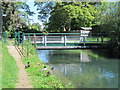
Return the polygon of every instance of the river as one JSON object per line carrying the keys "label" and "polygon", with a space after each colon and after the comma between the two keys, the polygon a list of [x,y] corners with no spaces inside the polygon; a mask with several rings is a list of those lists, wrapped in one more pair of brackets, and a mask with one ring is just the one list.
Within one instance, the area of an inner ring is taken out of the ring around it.
{"label": "river", "polygon": [[101,57],[94,53],[90,50],[37,50],[39,58],[41,61],[47,64],[51,67],[53,67],[55,68],[54,73],[62,82],[65,85],[71,84],[76,88],[118,88],[118,60],[116,59],[105,58]]}

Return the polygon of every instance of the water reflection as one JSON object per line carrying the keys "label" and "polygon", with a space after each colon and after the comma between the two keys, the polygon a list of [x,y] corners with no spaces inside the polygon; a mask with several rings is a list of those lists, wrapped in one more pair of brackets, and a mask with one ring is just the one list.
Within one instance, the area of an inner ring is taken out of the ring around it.
{"label": "water reflection", "polygon": [[90,55],[87,54],[79,50],[72,50],[74,51],[68,50],[39,50],[39,56],[40,60],[44,62],[45,63],[49,63],[49,65],[55,67],[55,72],[54,74],[60,78],[62,80],[64,80],[64,82],[67,82],[67,80],[71,81],[72,83],[75,87],[86,88],[117,88],[118,86],[118,61],[116,60],[111,60],[100,58],[95,58]]}

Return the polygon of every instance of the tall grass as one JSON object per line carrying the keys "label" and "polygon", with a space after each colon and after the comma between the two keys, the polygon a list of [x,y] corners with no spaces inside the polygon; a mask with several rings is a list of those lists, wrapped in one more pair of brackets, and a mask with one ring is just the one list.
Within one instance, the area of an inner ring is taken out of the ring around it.
{"label": "tall grass", "polygon": [[17,68],[16,63],[14,59],[9,53],[7,48],[5,44],[2,44],[2,88],[15,88],[18,78],[18,66]]}

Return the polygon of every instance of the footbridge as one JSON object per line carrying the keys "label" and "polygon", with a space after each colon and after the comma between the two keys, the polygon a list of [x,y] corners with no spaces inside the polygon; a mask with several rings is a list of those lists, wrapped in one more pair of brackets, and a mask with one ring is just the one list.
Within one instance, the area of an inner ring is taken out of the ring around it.
{"label": "footbridge", "polygon": [[23,33],[23,40],[25,41],[29,41],[34,45],[36,49],[41,49],[39,50],[44,49],[95,49],[106,48],[108,47],[104,44],[109,41],[109,38],[106,37],[97,33],[97,34],[80,33]]}

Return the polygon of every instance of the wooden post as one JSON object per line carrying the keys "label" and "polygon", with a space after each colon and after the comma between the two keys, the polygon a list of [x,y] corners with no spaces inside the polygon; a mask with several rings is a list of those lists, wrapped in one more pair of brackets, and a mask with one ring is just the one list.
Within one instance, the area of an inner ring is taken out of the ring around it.
{"label": "wooden post", "polygon": [[64,44],[66,47],[66,34],[64,37]]}
{"label": "wooden post", "polygon": [[36,49],[36,35],[34,33],[34,46]]}
{"label": "wooden post", "polygon": [[46,35],[44,35],[44,46],[46,46]]}

